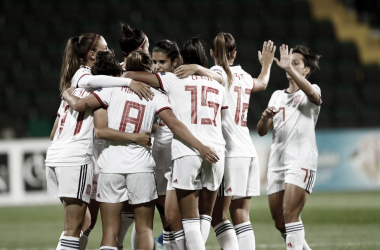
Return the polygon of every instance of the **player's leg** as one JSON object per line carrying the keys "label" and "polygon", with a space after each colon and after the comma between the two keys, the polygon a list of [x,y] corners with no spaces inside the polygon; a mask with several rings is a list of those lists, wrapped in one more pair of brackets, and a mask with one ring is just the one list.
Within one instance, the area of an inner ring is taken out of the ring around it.
{"label": "player's leg", "polygon": [[292,246],[296,249],[300,249],[301,250],[308,247],[307,242],[304,247],[305,237],[305,232],[303,224],[300,215],[308,197],[309,193],[311,193],[315,182],[315,171],[307,169],[291,169],[286,172],[285,178],[285,189],[283,205],[283,211],[287,236],[286,240],[288,247]]}
{"label": "player's leg", "polygon": [[153,221],[155,206],[155,201],[153,200],[148,202],[140,204],[132,205],[134,209],[136,231],[138,236],[137,239],[137,249],[154,249],[153,232]]}
{"label": "player's leg", "polygon": [[86,210],[86,212],[84,220],[81,231],[82,231],[79,242],[79,250],[85,250],[88,242],[88,236],[92,229],[90,228],[91,224],[92,216],[89,207],[92,201],[91,201]]}
{"label": "player's leg", "polygon": [[171,232],[167,233],[167,238],[163,240],[167,242],[163,245],[170,245],[173,249],[177,249],[173,245],[175,244],[179,250],[185,250],[186,248],[185,236],[182,223],[182,216],[179,209],[177,197],[175,189],[173,189],[168,183],[168,189],[166,194],[165,207],[165,215],[171,229],[171,231],[174,237],[175,242],[174,243],[170,233]]}
{"label": "player's leg", "polygon": [[223,188],[218,190],[218,196],[215,203],[212,216],[212,221],[211,223],[214,229],[216,236],[217,241],[222,249],[229,250],[238,249],[238,244],[235,231],[233,227],[227,217],[228,210],[230,206],[232,196],[219,196],[221,191]]}
{"label": "player's leg", "polygon": [[242,250],[255,249],[255,238],[249,215],[251,200],[251,196],[260,196],[260,172],[258,157],[244,157],[242,158],[228,158],[231,164],[230,164],[234,174],[230,179],[230,185],[232,188],[232,192],[234,195],[231,202],[230,211],[231,216],[236,232],[239,249]]}
{"label": "player's leg", "polygon": [[220,159],[217,163],[211,164],[205,160],[202,161],[201,177],[203,190],[201,190],[199,202],[199,209],[201,221],[201,230],[204,241],[206,243],[209,234],[212,217],[214,206],[216,200],[218,189],[222,183],[224,171],[225,163],[224,153],[218,152]]}
{"label": "player's leg", "polygon": [[[157,184],[158,195],[159,193],[158,198],[156,202],[156,207],[159,213],[163,228],[163,233],[157,238],[156,247],[157,248],[159,249],[164,247],[163,238],[163,237],[166,231],[167,236],[173,237],[174,238],[173,234],[166,219],[165,214],[165,205],[166,191],[167,181],[164,186],[166,187],[164,188],[159,188]],[[164,192],[165,192],[164,195],[159,195],[162,193],[158,190],[160,189],[165,189]],[[161,178],[163,178],[165,179],[164,175],[162,174]],[[156,181],[158,178],[156,174],[156,176]]]}
{"label": "player's leg", "polygon": [[130,227],[134,222],[134,215],[132,206],[127,203],[129,202],[125,202],[123,207],[121,221],[120,231],[118,237],[118,250],[123,249],[123,246],[124,240],[128,230]]}
{"label": "player's leg", "polygon": [[195,249],[205,249],[200,227],[199,213],[198,209],[199,205],[199,194],[202,187],[201,177],[202,163],[201,157],[197,156],[184,156],[173,161],[172,185],[176,190],[179,209],[182,216],[182,221],[187,245],[190,250]]}
{"label": "player's leg", "polygon": [[250,220],[249,214],[251,201],[251,197],[242,197],[244,198],[232,199],[230,207],[230,212],[232,221],[235,226],[236,233],[239,247],[240,250],[246,250],[255,249],[255,239],[254,232]]}
{"label": "player's leg", "polygon": [[120,229],[121,221],[121,215],[123,207],[123,203],[112,203],[100,202],[100,209],[102,221],[102,230],[103,234],[101,244],[102,247],[109,247],[112,249],[117,249],[117,242]]}

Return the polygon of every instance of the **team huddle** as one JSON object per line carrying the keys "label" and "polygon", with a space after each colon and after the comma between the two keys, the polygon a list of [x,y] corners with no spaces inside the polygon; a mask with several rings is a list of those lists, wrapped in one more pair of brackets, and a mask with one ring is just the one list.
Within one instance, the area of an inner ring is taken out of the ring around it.
{"label": "team huddle", "polygon": [[[312,55],[307,47],[299,45],[289,50],[287,44],[280,47],[281,60],[274,57],[276,47],[272,41],[264,42],[262,50],[257,53],[262,68],[256,79],[233,63],[237,55],[237,43],[231,34],[219,33],[212,42],[210,52],[216,66],[207,69],[207,58],[204,47],[198,38],[191,38],[179,49],[175,42],[164,40],[156,43],[150,56],[148,35],[123,23],[119,42],[125,62],[119,63],[101,35],[90,33],[68,39],[63,57],[60,86],[62,99],[51,135],[52,143],[47,152],[46,169],[48,193],[50,198],[60,198],[64,208],[64,229],[56,249],[85,249],[100,209],[103,235],[99,249],[115,250],[122,249],[126,233],[133,223],[131,242],[133,249],[154,249],[153,222],[155,207],[159,212],[163,228],[163,245],[166,250],[204,249],[212,225],[221,249],[246,250],[255,249],[255,238],[249,216],[251,197],[260,195],[260,176],[258,156],[247,126],[247,119],[250,97],[253,92],[265,91],[270,79],[270,71],[273,61],[285,71],[289,85],[287,89],[274,92],[257,125],[257,133],[263,137],[273,128],[273,139],[268,167],[268,198],[272,217],[285,242],[284,248],[306,250],[310,249],[305,240],[305,232],[301,218],[301,211],[315,183],[318,153],[315,136],[315,127],[322,102],[320,88],[306,79],[318,66],[319,55]],[[226,217],[229,211],[232,221]]]}

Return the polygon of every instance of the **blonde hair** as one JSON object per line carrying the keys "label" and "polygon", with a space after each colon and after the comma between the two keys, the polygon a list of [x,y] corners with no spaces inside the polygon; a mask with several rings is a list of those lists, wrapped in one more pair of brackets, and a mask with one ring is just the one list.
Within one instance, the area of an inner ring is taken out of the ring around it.
{"label": "blonde hair", "polygon": [[131,53],[127,56],[126,60],[125,69],[128,71],[145,71],[150,72],[152,68],[152,60],[150,56],[147,52],[140,50]]}

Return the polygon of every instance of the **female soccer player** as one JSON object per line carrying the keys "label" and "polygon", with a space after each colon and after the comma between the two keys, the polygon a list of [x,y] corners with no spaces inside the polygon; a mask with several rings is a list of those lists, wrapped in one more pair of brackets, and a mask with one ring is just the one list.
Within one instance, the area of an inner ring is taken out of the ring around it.
{"label": "female soccer player", "polygon": [[[60,241],[61,246],[70,249],[79,249],[79,236],[92,189],[92,173],[93,171],[91,162],[92,148],[93,120],[92,111],[76,112],[69,108],[66,102],[62,101],[58,112],[58,116],[53,127],[52,134],[52,144],[48,149],[46,158],[48,194],[52,198],[59,197],[63,203],[65,216],[64,225],[64,232],[61,237]],[[94,63],[97,52],[103,50],[109,50],[103,37],[97,34],[88,33],[80,36],[70,38],[66,45],[62,66],[60,87],[61,93],[71,86],[77,86],[81,79],[86,78],[86,83],[97,84],[99,79],[91,77],[90,68]],[[79,97],[83,97],[91,93],[83,89],[79,89],[73,94]],[[111,80],[116,85],[122,83],[127,86],[131,81],[127,79],[120,79],[115,82]]]}
{"label": "female soccer player", "polygon": [[[221,157],[219,162],[210,165],[200,157],[198,152],[182,141],[174,137],[172,143],[173,172],[171,185],[175,188],[179,205],[183,220],[182,221],[187,242],[189,249],[205,249],[203,238],[200,229],[198,206],[199,193],[203,188],[204,200],[209,201],[205,205],[206,209],[212,212],[218,188],[220,184],[224,168],[224,152],[225,142],[222,135],[221,126],[221,109],[229,108],[225,105],[225,99],[224,88],[220,84],[208,77],[193,75],[184,79],[178,79],[174,74],[168,73],[161,73],[153,74],[138,72],[127,72],[124,76],[150,84],[151,86],[160,87],[168,93],[173,103],[173,110],[179,120],[183,121],[190,130],[196,137],[203,138],[206,144],[212,146]],[[207,58],[205,54],[203,46],[198,38],[193,38],[186,42],[181,50],[181,54],[184,64],[198,64],[205,67],[207,63]]]}
{"label": "female soccer player", "polygon": [[[211,222],[216,233],[217,239],[222,249],[249,249],[255,246],[255,240],[249,216],[251,197],[259,195],[259,166],[256,151],[251,139],[247,125],[246,119],[251,91],[252,92],[264,91],[269,81],[269,76],[274,54],[276,48],[271,41],[264,42],[262,53],[259,51],[258,57],[262,67],[262,71],[258,78],[253,78],[238,65],[233,65],[236,55],[236,43],[232,35],[227,33],[219,33],[214,40],[212,45],[211,54],[214,59],[216,66],[210,68],[220,74],[223,79],[223,84],[226,89],[228,108],[225,112],[223,119],[223,134],[226,141],[226,153],[224,178],[218,192],[218,195],[213,213]],[[183,65],[176,71],[177,75],[188,75],[194,72],[194,66]],[[228,209],[230,209],[230,214],[236,229],[236,235],[232,226],[227,218]]]}
{"label": "female soccer player", "polygon": [[273,58],[279,67],[285,70],[289,85],[288,89],[275,91],[270,99],[268,107],[263,113],[257,126],[258,134],[262,136],[266,135],[271,128],[273,128],[273,139],[268,167],[268,197],[271,213],[276,227],[281,233],[287,245],[287,249],[297,250],[310,249],[305,240],[305,233],[303,224],[300,218],[301,212],[309,195],[312,191],[315,182],[316,174],[318,153],[315,135],[315,127],[322,102],[320,88],[306,79],[318,68],[319,55],[312,55],[307,47],[299,45],[289,51],[287,45],[280,46],[281,59]]}
{"label": "female soccer player", "polygon": [[[136,228],[138,235],[138,248],[149,249],[153,248],[152,231],[154,201],[157,197],[153,169],[155,163],[146,148],[136,147],[130,144],[124,144],[109,142],[109,146],[105,149],[99,162],[101,173],[99,179],[97,200],[101,202],[101,209],[103,224],[103,233],[102,248],[116,249],[118,231],[120,227],[120,216],[123,205],[121,201],[128,199],[129,203],[133,204],[136,223]],[[102,105],[107,106],[109,126],[121,129],[134,131],[151,127],[155,112],[159,113],[160,118],[165,122],[176,136],[198,150],[204,158],[211,162],[217,162],[217,156],[212,149],[201,144],[189,131],[184,125],[177,120],[170,109],[167,96],[154,89],[155,95],[152,102],[142,101],[127,88],[101,89],[82,100],[94,107]],[[148,70],[147,65],[151,62],[148,54],[141,51],[137,51],[130,54],[127,59],[126,68],[131,69],[137,65],[141,65],[139,69]],[[103,129],[108,129],[106,121],[108,117],[102,117],[98,119],[97,110],[95,116],[95,125],[97,136],[103,139],[113,140],[103,136]],[[115,161],[116,156],[125,155],[129,157],[121,157],[119,161]],[[119,183],[118,179],[123,179]]]}

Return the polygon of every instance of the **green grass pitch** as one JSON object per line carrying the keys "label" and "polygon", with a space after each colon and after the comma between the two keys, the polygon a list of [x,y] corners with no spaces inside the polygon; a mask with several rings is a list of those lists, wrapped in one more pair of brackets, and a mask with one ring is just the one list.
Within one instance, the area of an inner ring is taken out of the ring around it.
{"label": "green grass pitch", "polygon": [[[380,249],[380,192],[369,192],[367,193],[315,193],[310,196],[303,211],[302,216],[306,232],[306,239],[313,250],[339,250],[358,249],[369,250]],[[45,249],[55,249],[57,242],[63,227],[63,210],[61,206],[40,206],[36,207],[6,207],[0,208],[0,250],[16,249],[20,250]],[[285,249],[285,245],[279,233],[275,228],[270,215],[266,196],[252,198],[250,215],[256,238],[256,249]],[[101,221],[99,216],[98,223],[90,235],[88,249],[98,249],[101,238]],[[219,249],[212,228],[206,245],[208,249]],[[159,217],[155,215],[154,230],[154,236],[158,236],[162,230]],[[130,249],[130,229],[124,243],[125,249]]]}

